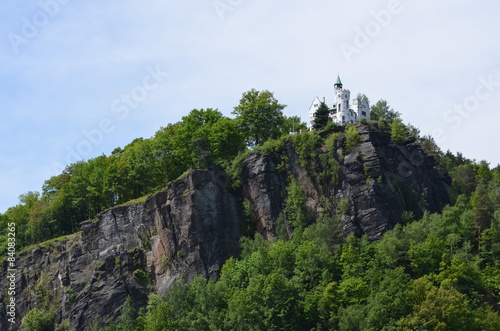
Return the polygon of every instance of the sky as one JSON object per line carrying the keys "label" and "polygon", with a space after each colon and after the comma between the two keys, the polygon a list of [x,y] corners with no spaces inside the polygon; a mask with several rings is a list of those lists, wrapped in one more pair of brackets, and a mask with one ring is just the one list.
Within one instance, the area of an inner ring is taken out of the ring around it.
{"label": "sky", "polygon": [[38,1],[1,1],[0,9],[0,213],[19,203],[18,196],[29,191],[41,191],[44,181],[61,172],[66,165],[112,152],[117,147],[123,147],[138,137],[150,138],[161,127],[180,120],[193,109],[214,108],[229,116],[244,92],[252,89],[272,91],[280,103],[288,105],[283,112],[288,116],[298,115],[306,122],[308,109],[315,95],[333,103],[333,87],[338,73],[353,97],[360,93],[366,94],[372,104],[384,98],[393,109],[400,112],[404,121],[420,128],[422,135],[432,135],[443,151],[461,152],[466,158],[488,161],[493,167],[500,163],[497,131],[500,121],[500,45],[496,36],[500,30],[500,2],[491,0],[467,1],[463,0],[421,1],[402,0],[300,1],[229,0],[153,1],[110,0],[106,1],[42,0]]}

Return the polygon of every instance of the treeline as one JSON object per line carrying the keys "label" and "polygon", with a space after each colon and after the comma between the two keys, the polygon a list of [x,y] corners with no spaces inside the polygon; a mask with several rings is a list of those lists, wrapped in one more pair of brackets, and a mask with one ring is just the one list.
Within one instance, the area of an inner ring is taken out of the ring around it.
{"label": "treeline", "polygon": [[17,248],[78,231],[80,222],[94,217],[98,213],[108,208],[145,196],[165,187],[168,182],[176,179],[191,168],[204,168],[214,163],[227,164],[239,153],[250,147],[260,144],[270,138],[276,138],[292,130],[305,129],[305,124],[300,122],[300,117],[285,117],[282,111],[285,107],[276,100],[271,92],[251,90],[243,94],[239,104],[233,110],[234,118],[225,117],[217,109],[194,109],[179,122],[162,128],[150,139],[137,138],[124,148],[116,148],[109,156],[103,155],[92,159],[71,164],[59,175],[53,177],[46,181],[41,192],[29,192],[20,196],[20,203],[0,215],[0,252],[4,252],[7,242],[5,235],[8,223],[16,223]]}
{"label": "treeline", "polygon": [[[350,235],[344,240],[339,222],[346,210],[338,209],[335,215],[323,215],[314,224],[306,226],[303,210],[305,202],[300,187],[291,182],[285,208],[294,218],[292,239],[285,233],[267,242],[259,235],[241,240],[242,253],[240,258],[227,260],[222,269],[220,280],[215,282],[199,277],[190,283],[179,282],[163,297],[151,295],[148,306],[138,311],[128,309],[118,326],[108,325],[107,330],[373,330],[500,330],[499,302],[500,294],[500,168],[490,169],[486,162],[477,163],[466,159],[459,154],[444,153],[434,149],[439,165],[447,168],[452,178],[453,204],[444,208],[441,214],[426,213],[419,221],[410,213],[404,216],[405,222],[386,232],[381,240],[373,242]],[[102,328],[97,320],[90,330]]]}
{"label": "treeline", "polygon": [[[300,185],[290,180],[284,207],[293,230],[291,240],[288,231],[278,231],[278,238],[266,242],[259,234],[241,239],[242,255],[225,262],[218,283],[199,277],[189,283],[177,282],[166,296],[151,295],[147,308],[137,311],[130,299],[124,307],[121,321],[115,323],[96,319],[88,330],[403,330],[500,330],[499,302],[500,290],[500,167],[491,169],[487,163],[468,160],[460,154],[443,153],[430,137],[420,137],[416,127],[403,124],[399,114],[382,99],[372,107],[372,117],[382,127],[391,129],[391,140],[399,145],[411,134],[452,178],[452,203],[439,214],[426,214],[418,221],[411,212],[404,215],[404,223],[385,233],[381,240],[371,243],[365,238],[343,237],[340,220],[350,208],[342,208],[322,216],[311,226],[305,219],[305,199]],[[270,92],[253,90],[244,93],[231,119],[212,109],[194,110],[179,122],[161,129],[151,139],[137,139],[124,148],[118,148],[110,155],[70,165],[63,173],[48,180],[40,193],[31,192],[21,196],[21,203],[0,216],[0,231],[4,231],[8,222],[16,222],[19,244],[24,245],[77,231],[80,222],[105,209],[153,193],[191,168],[203,168],[217,162],[237,174],[234,166],[245,151],[258,145],[264,151],[280,148],[289,137],[277,139],[284,134],[306,128],[298,118],[287,118],[282,114],[283,107]],[[354,126],[339,128],[327,120],[318,130],[322,134],[307,133],[293,137],[301,162],[307,162],[320,144],[331,150],[333,138],[343,129],[346,134],[346,150],[356,148],[360,135]],[[323,161],[331,166],[318,176],[323,181],[336,182],[336,164]],[[0,236],[0,248],[6,248],[4,232]],[[31,318],[35,324],[44,317],[33,314]]]}

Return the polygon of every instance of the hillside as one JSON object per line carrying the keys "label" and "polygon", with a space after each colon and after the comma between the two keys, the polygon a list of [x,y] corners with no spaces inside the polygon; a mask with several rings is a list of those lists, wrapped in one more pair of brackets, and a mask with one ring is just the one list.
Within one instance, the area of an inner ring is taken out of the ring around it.
{"label": "hillside", "polygon": [[[500,291],[500,169],[440,151],[430,137],[419,137],[413,128],[395,120],[388,124],[383,120],[342,126],[328,125],[320,131],[288,135],[286,121],[279,119],[283,130],[265,136],[257,126],[247,130],[247,139],[238,132],[238,117],[232,122],[214,110],[194,111],[181,122],[164,128],[151,140],[140,139],[108,156],[73,166],[47,182],[42,195],[12,209],[0,219],[25,227],[17,259],[15,326],[7,320],[8,291],[0,293],[0,330],[15,330],[22,324],[31,330],[163,330],[282,329],[399,330],[428,329],[459,330],[500,330],[498,298]],[[9,263],[3,260],[2,278],[7,279]],[[39,240],[67,233],[43,243]],[[255,146],[245,152],[244,144]]]}

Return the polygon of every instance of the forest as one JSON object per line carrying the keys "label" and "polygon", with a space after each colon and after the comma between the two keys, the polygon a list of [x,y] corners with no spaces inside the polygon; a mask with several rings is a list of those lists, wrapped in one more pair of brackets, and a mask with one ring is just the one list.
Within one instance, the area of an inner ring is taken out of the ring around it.
{"label": "forest", "polygon": [[8,223],[16,223],[17,249],[79,231],[79,224],[84,221],[107,209],[136,199],[140,199],[161,189],[190,169],[204,168],[212,164],[220,164],[227,167],[238,154],[271,138],[277,138],[284,134],[288,134],[294,127],[297,131],[305,128],[299,117],[285,117],[281,111],[286,105],[279,104],[271,92],[251,90],[242,95],[241,103],[233,110],[234,118],[225,117],[216,109],[194,109],[179,122],[163,127],[150,139],[138,138],[123,148],[117,148],[108,156],[102,155],[92,159],[71,164],[60,174],[45,181],[41,192],[31,191],[19,196],[20,203],[10,208],[0,216],[0,252],[5,252],[7,241],[5,235]]}
{"label": "forest", "polygon": [[[268,240],[251,231],[241,239],[242,255],[225,261],[218,282],[198,277],[191,282],[177,281],[165,296],[151,295],[147,306],[138,310],[129,298],[123,307],[121,321],[114,324],[96,318],[88,330],[116,330],[500,330],[500,166],[493,168],[485,161],[469,160],[459,153],[442,152],[430,136],[421,137],[418,129],[402,121],[400,113],[391,109],[386,101],[381,100],[372,106],[372,120],[389,129],[394,143],[401,143],[406,135],[412,135],[436,161],[437,166],[451,176],[450,203],[439,213],[426,212],[418,219],[411,213],[403,214],[403,221],[373,243],[367,237],[345,236],[339,225],[343,210],[318,218],[312,225],[304,222],[304,195],[299,185],[289,184],[285,206],[293,227],[293,237],[278,232],[278,237]],[[79,224],[104,210],[136,199],[141,200],[164,187],[187,171],[219,163],[230,175],[237,186],[237,165],[251,150],[271,151],[287,139],[310,140],[324,144],[345,130],[348,148],[356,148],[357,132],[354,126],[337,126],[326,118],[318,118],[313,132],[307,132],[298,117],[285,117],[282,112],[284,108],[269,91],[250,90],[244,93],[231,118],[214,109],[193,110],[179,122],[160,129],[152,138],[135,140],[124,148],[117,148],[111,154],[69,165],[62,174],[48,179],[40,192],[28,192],[20,197],[20,203],[0,215],[0,250],[5,253],[7,242],[5,235],[8,223],[16,223],[18,244],[23,247],[79,231]],[[33,314],[25,318],[25,326],[32,330],[49,330],[43,316]],[[305,158],[311,151],[305,145],[297,150]],[[290,136],[291,130],[304,133]]]}

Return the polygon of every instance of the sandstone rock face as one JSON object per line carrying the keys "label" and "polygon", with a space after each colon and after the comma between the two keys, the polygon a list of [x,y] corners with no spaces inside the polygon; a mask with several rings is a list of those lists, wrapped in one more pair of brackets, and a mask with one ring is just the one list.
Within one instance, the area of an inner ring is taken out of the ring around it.
{"label": "sandstone rock face", "polygon": [[[264,155],[259,151],[254,152],[243,163],[243,176],[242,195],[251,203],[253,215],[257,220],[256,228],[266,239],[275,236],[278,216],[283,212],[283,203],[287,193],[285,188],[290,175],[300,184],[306,197],[306,205],[311,223],[325,210],[338,210],[341,205],[347,206],[348,210],[343,214],[341,223],[345,234],[353,232],[359,235],[367,234],[371,240],[376,240],[386,231],[401,221],[404,212],[411,212],[417,218],[421,216],[424,210],[438,212],[449,202],[448,193],[450,182],[449,177],[437,169],[433,158],[426,155],[420,146],[408,137],[402,146],[391,142],[389,133],[379,129],[373,125],[359,125],[359,144],[350,151],[345,150],[345,135],[341,134],[335,141],[335,153],[328,153],[324,147],[314,152],[319,156],[314,160],[309,160],[306,166],[300,159],[291,141],[287,141],[283,152]],[[331,166],[324,158],[332,158],[337,166],[336,179],[327,183],[321,182],[319,174]],[[285,162],[289,172],[277,169],[277,165]]]}
{"label": "sandstone rock face", "polygon": [[380,238],[384,232],[400,222],[403,211],[412,212],[416,218],[422,217],[424,210],[439,212],[449,201],[448,193],[451,179],[435,167],[434,159],[426,155],[421,146],[408,136],[403,145],[397,145],[391,142],[389,133],[375,128],[369,125],[359,127],[360,137],[360,145],[344,157],[342,164],[342,183],[336,192],[337,196],[347,197],[351,206],[348,215],[344,220],[345,231],[366,234],[373,240]]}
{"label": "sandstone rock face", "polygon": [[[254,152],[243,161],[239,189],[230,188],[229,178],[220,167],[193,171],[143,202],[119,206],[101,213],[96,219],[83,222],[80,233],[50,241],[25,250],[18,255],[16,284],[17,326],[13,326],[7,321],[6,308],[8,297],[6,291],[0,291],[0,330],[16,330],[27,312],[34,308],[54,311],[56,324],[67,320],[75,330],[83,330],[98,316],[106,321],[117,321],[125,298],[131,296],[137,308],[145,306],[150,292],[164,294],[176,279],[192,280],[197,274],[217,280],[221,266],[226,259],[239,254],[239,241],[243,228],[243,201],[248,202],[256,230],[266,238],[276,237],[279,220],[288,221],[285,211],[288,185],[295,179],[303,192],[308,224],[321,216],[340,217],[344,233],[366,234],[372,241],[380,238],[383,233],[401,221],[404,212],[411,212],[418,218],[425,210],[439,212],[448,201],[449,178],[435,167],[434,162],[411,137],[399,146],[391,142],[389,133],[371,125],[358,125],[359,143],[348,152],[345,148],[346,137],[341,133],[330,147],[316,146],[308,160],[298,153],[298,148],[290,139],[277,151],[270,153]],[[7,262],[2,265],[2,281],[7,278]],[[290,235],[290,224],[285,224]]]}
{"label": "sandstone rock face", "polygon": [[[228,178],[220,168],[215,167],[208,171],[194,171],[185,178],[174,182],[164,191],[157,193],[145,202],[116,207],[99,214],[95,220],[82,222],[82,232],[27,249],[18,255],[18,275],[16,283],[17,324],[13,325],[7,321],[6,308],[7,296],[3,290],[0,294],[0,330],[18,330],[22,316],[35,307],[47,310],[51,307],[56,311],[55,320],[57,324],[69,319],[71,327],[82,331],[98,316],[104,320],[115,320],[119,317],[121,308],[127,296],[131,296],[137,308],[145,306],[149,292],[164,293],[175,280],[182,277],[188,280],[199,274],[216,279],[220,268],[226,259],[239,253],[239,242],[241,226],[240,212],[235,199],[227,190]],[[6,277],[7,265],[3,262],[2,279]]]}
{"label": "sandstone rock face", "polygon": [[220,268],[226,259],[239,253],[239,239],[241,235],[241,218],[239,209],[235,198],[227,189],[229,181],[227,176],[221,168],[215,168],[210,171],[196,171],[184,180],[179,180],[175,182],[164,192],[158,194],[146,203],[147,214],[146,219],[154,223],[158,235],[152,236],[152,249],[149,260],[154,272],[156,287],[159,293],[164,293],[168,288],[174,279],[184,276],[188,281],[197,275],[202,275],[215,280],[218,276]]}

